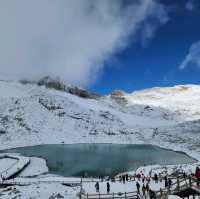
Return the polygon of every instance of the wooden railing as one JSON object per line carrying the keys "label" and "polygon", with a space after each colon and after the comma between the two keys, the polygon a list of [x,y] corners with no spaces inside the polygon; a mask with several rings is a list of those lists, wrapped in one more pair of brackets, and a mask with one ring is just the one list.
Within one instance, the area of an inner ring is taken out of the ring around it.
{"label": "wooden railing", "polygon": [[100,193],[96,194],[89,194],[81,195],[81,199],[140,199],[139,193],[138,195],[136,191],[134,192],[128,192],[120,193],[122,192],[117,193],[113,193],[101,194]]}
{"label": "wooden railing", "polygon": [[[155,192],[156,194],[156,198],[161,198],[161,196],[170,194],[174,194],[175,195],[185,190],[190,189],[194,189],[200,193],[200,186],[197,186],[196,184],[198,181],[199,180],[194,177],[190,176],[189,177],[183,178],[184,177],[180,178],[181,177],[177,178],[176,182],[172,183],[171,187],[169,187],[162,189],[162,193],[161,195],[161,191],[157,191]],[[184,184],[181,183],[185,182],[184,183]]]}

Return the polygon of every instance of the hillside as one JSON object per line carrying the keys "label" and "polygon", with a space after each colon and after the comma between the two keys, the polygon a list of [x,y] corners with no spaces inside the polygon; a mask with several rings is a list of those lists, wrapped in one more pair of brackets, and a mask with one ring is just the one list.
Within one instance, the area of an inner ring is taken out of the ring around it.
{"label": "hillside", "polygon": [[76,88],[76,93],[70,92],[72,87],[67,86],[63,89],[57,90],[49,87],[44,84],[27,84],[16,82],[10,82],[0,81],[0,148],[2,149],[22,146],[43,144],[66,143],[89,143],[93,142],[102,143],[148,143],[179,150],[185,151],[191,154],[195,157],[199,158],[198,152],[200,148],[200,86],[192,85],[177,86],[169,88],[155,88],[134,92],[130,94],[115,92],[108,96],[101,96],[82,90],[86,95],[80,97],[78,88]]}

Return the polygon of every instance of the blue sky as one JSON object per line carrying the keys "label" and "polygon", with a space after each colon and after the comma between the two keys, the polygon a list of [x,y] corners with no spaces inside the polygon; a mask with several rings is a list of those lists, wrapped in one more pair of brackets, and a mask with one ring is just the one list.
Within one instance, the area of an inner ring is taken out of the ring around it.
{"label": "blue sky", "polygon": [[165,7],[169,18],[167,22],[161,26],[157,28],[153,37],[144,42],[141,41],[139,34],[136,40],[132,41],[131,37],[130,35],[128,47],[105,62],[106,67],[105,67],[101,77],[93,84],[89,88],[94,91],[101,93],[106,94],[116,89],[121,89],[127,92],[157,86],[170,86],[178,84],[200,84],[200,69],[198,64],[191,64],[183,69],[180,69],[180,65],[183,61],[189,52],[189,50],[192,45],[200,40],[200,1],[196,0],[191,1],[181,0],[162,0],[159,2],[166,6]]}
{"label": "blue sky", "polygon": [[200,64],[200,0],[67,0],[51,1],[47,0],[37,1],[30,1],[24,0],[16,1],[0,0],[0,79],[13,80],[25,79],[32,80],[37,80],[47,75],[65,82],[65,83],[86,88],[99,93],[106,94],[116,89],[121,89],[127,92],[157,86],[171,86],[177,84],[187,84],[192,83],[199,84]]}

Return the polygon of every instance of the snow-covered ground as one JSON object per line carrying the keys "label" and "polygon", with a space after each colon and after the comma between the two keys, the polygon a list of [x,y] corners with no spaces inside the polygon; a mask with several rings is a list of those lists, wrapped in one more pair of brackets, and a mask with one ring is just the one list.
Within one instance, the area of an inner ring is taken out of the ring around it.
{"label": "snow-covered ground", "polygon": [[21,177],[32,177],[40,175],[46,173],[48,173],[49,170],[46,164],[46,161],[44,159],[35,157],[30,157],[30,164],[18,175]]}
{"label": "snow-covered ground", "polygon": [[[185,152],[200,161],[200,86],[196,85],[190,85],[178,86],[167,88],[155,88],[134,92],[130,94],[124,94],[120,96],[104,96],[99,99],[89,99],[76,96],[69,93],[46,88],[32,84],[23,84],[15,82],[10,82],[0,81],[0,149],[4,149],[41,144],[78,143],[110,143],[153,144],[164,147]],[[5,196],[0,196],[0,198],[9,198],[7,194],[15,192],[20,189],[21,198],[27,198],[30,196],[37,198],[44,198],[42,194],[51,195],[55,189],[50,190],[46,184],[42,184],[36,189],[37,185],[33,185],[26,187],[15,187],[17,190],[7,190]],[[21,173],[21,176],[33,176],[48,172],[48,170],[43,159],[30,158],[32,163]],[[56,186],[62,195],[75,192],[59,184],[50,184],[49,186]],[[12,163],[3,159],[3,164],[6,167]]]}
{"label": "snow-covered ground", "polygon": [[6,169],[17,163],[17,160],[16,159],[8,158],[0,158],[0,173],[5,172],[3,171],[8,170]]}
{"label": "snow-covered ground", "polygon": [[[7,179],[18,173],[29,164],[30,160],[28,157],[19,156],[14,154],[0,154],[0,158],[2,158],[3,163],[7,165],[9,164],[10,165],[5,168],[5,165],[1,166],[4,168],[0,174],[0,183],[3,179]],[[11,159],[15,161],[12,163]],[[4,158],[4,162],[3,160]]]}
{"label": "snow-covered ground", "polygon": [[0,149],[3,149],[42,144],[69,143],[110,143],[155,144],[160,146],[182,151],[186,152],[196,158],[200,160],[200,138],[199,134],[200,126],[200,86],[192,85],[179,86],[168,88],[156,88],[125,94],[120,97],[104,96],[97,100],[82,98],[65,92],[49,89],[32,84],[23,84],[15,82],[6,82],[0,81]]}
{"label": "snow-covered ground", "polygon": [[76,193],[78,192],[78,188],[76,187],[72,188],[56,183],[51,183],[47,184],[43,183],[45,184],[34,184],[27,186],[15,186],[4,188],[0,188],[0,198],[3,199],[56,199],[60,198],[71,199],[75,199],[77,198]]}

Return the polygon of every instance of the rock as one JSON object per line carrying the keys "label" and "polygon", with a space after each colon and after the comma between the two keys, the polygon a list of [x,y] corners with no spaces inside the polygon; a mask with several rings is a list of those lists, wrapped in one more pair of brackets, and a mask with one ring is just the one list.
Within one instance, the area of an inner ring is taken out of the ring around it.
{"label": "rock", "polygon": [[115,90],[111,93],[111,97],[123,97],[125,94],[123,91],[119,90]]}
{"label": "rock", "polygon": [[40,86],[45,86],[47,88],[51,88],[62,91],[67,92],[71,94],[76,95],[83,98],[95,99],[99,99],[101,97],[100,95],[93,92],[90,92],[83,89],[77,88],[79,87],[74,87],[66,85],[65,83],[59,80],[56,80],[51,78],[47,76],[39,80],[37,84]]}
{"label": "rock", "polygon": [[127,104],[127,101],[125,97],[125,93],[123,91],[119,90],[116,90],[112,92],[110,96],[111,96],[111,99],[114,99],[118,104],[123,105]]}
{"label": "rock", "polygon": [[57,194],[53,194],[53,195],[48,198],[50,199],[57,199],[64,198],[64,196],[59,193]]}
{"label": "rock", "polygon": [[0,136],[2,134],[6,134],[7,133],[5,129],[4,128],[0,128]]}

